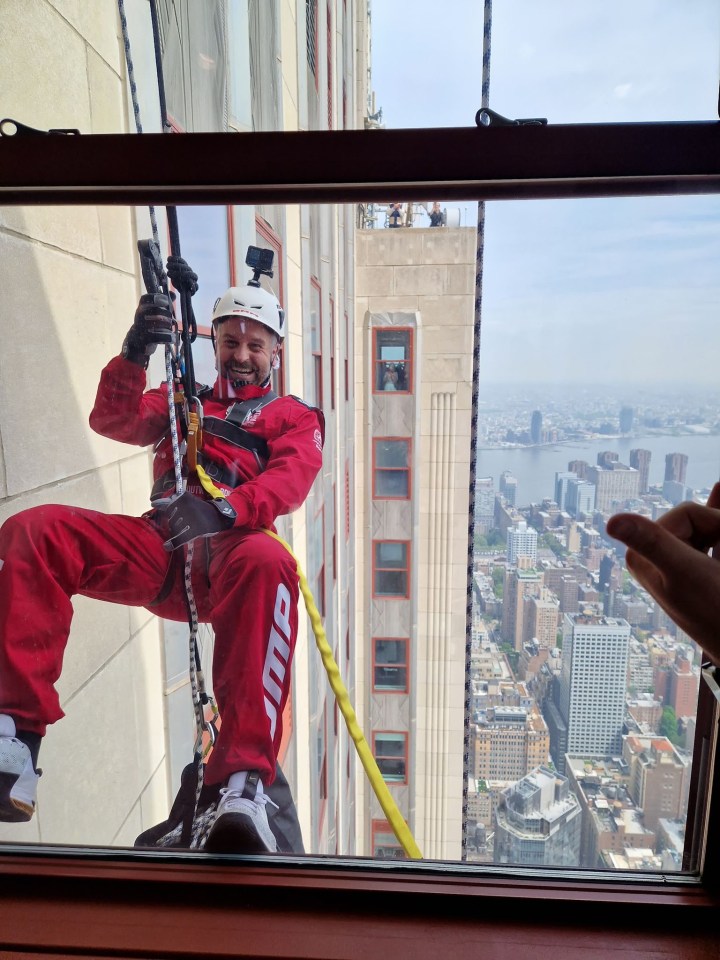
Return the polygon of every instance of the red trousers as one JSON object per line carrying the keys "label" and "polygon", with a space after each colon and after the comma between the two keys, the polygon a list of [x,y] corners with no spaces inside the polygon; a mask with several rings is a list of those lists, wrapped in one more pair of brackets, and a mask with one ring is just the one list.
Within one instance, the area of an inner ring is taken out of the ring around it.
{"label": "red trousers", "polygon": [[[46,505],[24,511],[7,520],[0,529],[0,712],[14,717],[17,727],[44,735],[47,726],[64,716],[54,685],[59,676],[72,618],[72,598],[75,594],[111,602],[148,608],[166,619],[188,621],[183,582],[184,552],[171,554],[163,549],[163,537],[149,519],[106,514],[73,507]],[[272,782],[282,733],[282,712],[290,686],[290,665],[297,633],[299,588],[295,560],[281,544],[261,531],[232,531],[194,542],[192,581],[200,622],[209,622],[214,629],[213,690],[221,716],[221,729],[207,766],[207,783],[222,783],[233,771],[258,770],[265,784]]]}

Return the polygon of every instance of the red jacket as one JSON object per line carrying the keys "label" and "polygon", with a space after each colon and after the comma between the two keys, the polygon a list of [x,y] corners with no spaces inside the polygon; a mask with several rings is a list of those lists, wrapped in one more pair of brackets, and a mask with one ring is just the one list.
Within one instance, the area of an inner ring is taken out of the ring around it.
{"label": "red jacket", "polygon": [[[278,516],[292,512],[304,502],[321,467],[324,436],[324,419],[321,411],[292,396],[276,397],[260,409],[242,428],[266,441],[268,454],[267,464],[263,470],[252,452],[238,447],[219,437],[204,433],[202,453],[208,460],[222,468],[225,475],[234,477],[231,485],[219,483],[237,514],[235,526],[255,528],[270,527]],[[94,431],[111,439],[140,446],[156,444],[152,474],[156,480],[174,470],[166,385],[146,391],[146,373],[141,367],[121,357],[114,357],[102,372],[95,403],[88,422]],[[204,416],[223,419],[234,403],[265,395],[269,389],[252,386],[241,388],[233,399],[219,399],[217,381],[211,393],[202,399]],[[197,493],[197,478],[193,473],[188,479],[188,489]]]}

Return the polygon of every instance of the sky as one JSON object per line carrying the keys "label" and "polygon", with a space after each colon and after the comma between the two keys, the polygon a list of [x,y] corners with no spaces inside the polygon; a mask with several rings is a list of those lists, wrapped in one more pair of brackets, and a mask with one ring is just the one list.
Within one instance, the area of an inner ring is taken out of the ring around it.
{"label": "sky", "polygon": [[[717,384],[720,355],[720,197],[712,196],[539,201],[497,201],[486,205],[481,377],[484,383],[604,380],[611,383],[672,381]],[[497,0],[493,3],[489,107],[506,117],[544,117],[551,123],[629,122],[718,119],[718,88],[720,81],[720,3],[712,0]],[[483,0],[372,0],[372,85],[385,127],[472,126],[481,103]],[[460,207],[460,224],[474,226],[478,207],[468,202]]]}

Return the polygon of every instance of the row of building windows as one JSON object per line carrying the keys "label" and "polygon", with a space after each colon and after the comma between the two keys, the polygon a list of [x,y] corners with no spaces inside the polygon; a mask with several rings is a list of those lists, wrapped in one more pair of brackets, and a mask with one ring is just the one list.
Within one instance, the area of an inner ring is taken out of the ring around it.
{"label": "row of building windows", "polygon": [[[411,328],[373,328],[373,354],[374,362],[373,393],[410,394],[413,389],[413,332]],[[412,495],[411,472],[412,441],[410,437],[373,437],[372,498],[410,500]],[[410,587],[410,541],[376,540],[373,544],[373,598],[408,598]],[[375,694],[409,693],[409,638],[375,637],[373,641],[372,686]],[[397,731],[373,732],[373,752],[384,780],[391,785],[407,784],[408,733]],[[372,826],[373,838],[373,856],[380,858],[395,858],[404,854],[385,821],[374,821]]]}

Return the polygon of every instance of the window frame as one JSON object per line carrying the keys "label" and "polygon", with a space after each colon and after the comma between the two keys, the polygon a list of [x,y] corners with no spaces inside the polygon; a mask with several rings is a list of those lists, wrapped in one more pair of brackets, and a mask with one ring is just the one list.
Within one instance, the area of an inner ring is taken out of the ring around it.
{"label": "window frame", "polygon": [[311,292],[316,292],[318,301],[317,328],[317,345],[319,349],[315,350],[311,341],[310,347],[312,362],[312,372],[313,396],[314,404],[322,411],[324,400],[323,342],[323,332],[322,328],[323,314],[323,296],[321,283],[316,276],[310,275]]}
{"label": "window frame", "polygon": [[[387,539],[373,539],[371,543],[372,555],[371,565],[372,585],[372,598],[379,600],[405,600],[410,597],[412,565],[411,550],[411,540]],[[398,543],[405,546],[405,567],[377,567],[376,562],[376,546],[387,543]],[[387,594],[376,592],[376,576],[379,571],[396,572],[405,572],[405,593]]]}
{"label": "window frame", "polygon": [[[377,500],[387,500],[410,501],[412,497],[412,438],[395,436],[372,436],[372,499]],[[377,444],[381,442],[401,442],[407,444],[407,467],[380,467],[377,463]],[[407,493],[403,495],[382,495],[377,492],[378,471],[393,472],[405,472],[407,477]]]}
{"label": "window frame", "polygon": [[[380,860],[387,859],[398,859],[394,857],[389,857],[377,858],[376,849],[378,843],[377,838],[379,834],[386,834],[394,838],[394,833],[391,825],[387,820],[373,819],[371,824],[373,857]],[[392,843],[382,845],[386,848],[398,851],[400,855],[399,860],[405,857],[401,846],[396,839]]]}
{"label": "window frame", "polygon": [[[226,207],[226,226],[228,269],[228,287],[236,285],[237,270],[235,236],[235,218],[233,205],[228,204]],[[197,336],[202,339],[211,340],[211,327],[209,324],[197,323]],[[184,136],[186,135],[181,131],[177,131]],[[168,235],[168,250],[169,248],[169,233]],[[222,294],[223,291],[219,291],[218,296]]]}
{"label": "window frame", "polygon": [[[284,267],[283,261],[284,255],[283,242],[281,237],[261,215],[256,213],[255,218],[256,233],[275,252],[274,275],[270,283],[282,308],[285,309]],[[282,396],[286,395],[286,385],[285,370],[288,359],[286,352],[288,340],[286,330],[281,353],[281,361],[279,369],[272,371],[273,387],[278,395]]]}
{"label": "window frame", "polygon": [[[410,691],[410,664],[409,660],[410,638],[405,637],[372,636],[372,693],[379,695],[407,695]],[[376,666],[402,667],[405,671],[405,682],[403,687],[388,687],[378,686],[376,682]],[[399,661],[392,663],[379,663],[377,659],[376,647],[378,641],[403,642],[405,652],[404,661]]]}
{"label": "window frame", "polygon": [[[383,730],[381,729],[372,731],[372,751],[384,780],[387,784],[398,787],[403,786],[408,784],[409,743],[409,732],[400,730]],[[393,756],[378,755],[377,748],[379,737],[386,737],[391,738],[392,742],[399,742],[403,744],[403,752],[402,756],[403,770],[401,779],[392,778],[388,779],[382,771],[381,764],[383,760],[390,760],[394,761],[401,758]]]}
{"label": "window frame", "polygon": [[[372,380],[372,393],[383,396],[389,394],[412,395],[414,388],[414,340],[415,328],[408,326],[373,326],[372,356],[373,367]],[[386,391],[378,386],[378,369],[381,364],[388,363],[378,357],[378,334],[387,332],[400,333],[408,333],[408,359],[402,361],[406,374],[409,372],[406,388],[402,390],[398,389],[391,391]]]}
{"label": "window frame", "polygon": [[[218,856],[96,849],[38,848],[22,844],[2,845],[0,875],[5,883],[4,909],[13,919],[4,932],[4,946],[66,955],[96,953],[207,956],[208,906],[214,909],[213,950],[220,956],[237,956],[241,942],[255,955],[286,956],[286,937],[297,954],[319,957],[365,955],[387,942],[415,959],[436,956],[438,934],[445,950],[481,949],[490,935],[503,957],[531,958],[544,952],[568,960],[589,943],[599,944],[601,929],[603,954],[649,958],[662,949],[699,960],[717,948],[716,921],[720,897],[720,858],[706,854],[720,848],[720,765],[717,761],[718,701],[707,670],[700,688],[694,768],[689,800],[688,831],[695,841],[687,859],[698,875],[638,875],[518,869],[498,871],[473,865],[406,862],[370,865],[362,860],[255,858],[239,867]],[[251,134],[187,134],[176,139],[170,167],[164,134],[25,137],[0,138],[3,173],[0,202],[11,204],[277,203],[383,201],[389,193],[403,201],[437,193],[451,200],[529,199],[720,192],[720,124],[705,121],[633,124],[576,124],[516,127]],[[268,887],[280,895],[290,893],[294,910],[275,910],[268,925]]]}

